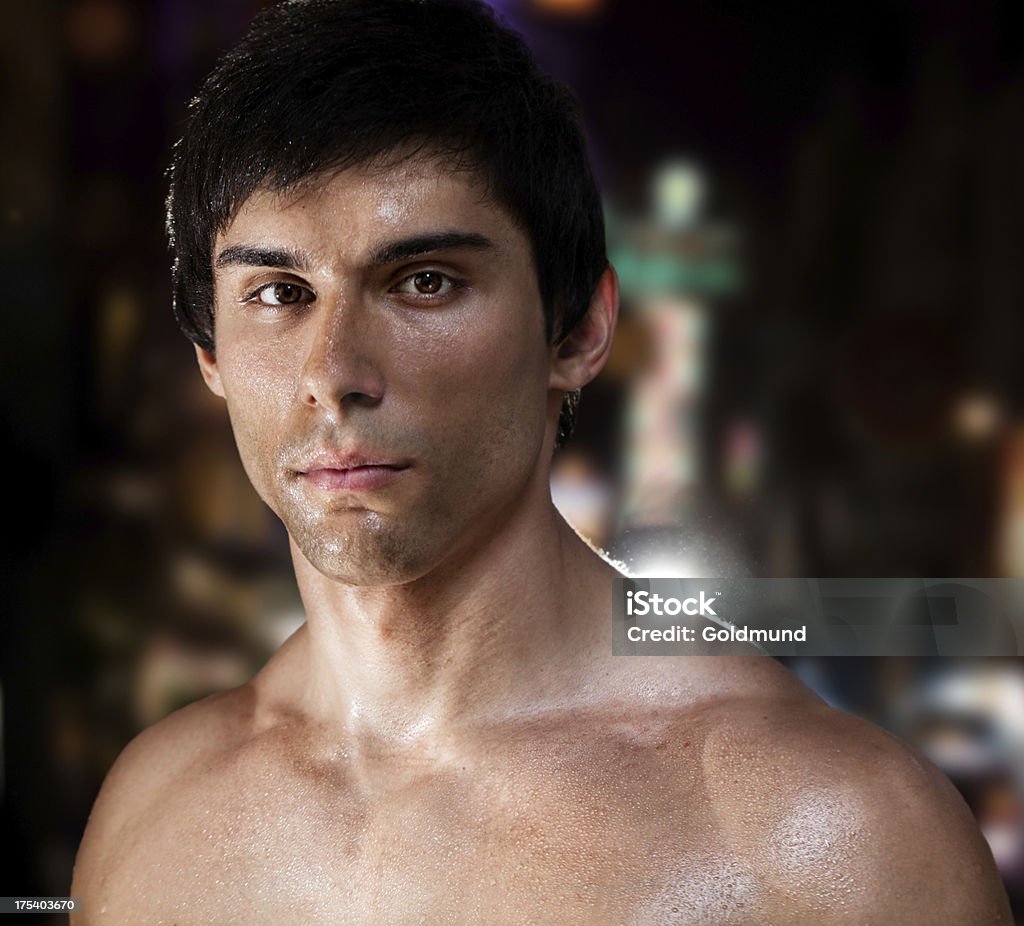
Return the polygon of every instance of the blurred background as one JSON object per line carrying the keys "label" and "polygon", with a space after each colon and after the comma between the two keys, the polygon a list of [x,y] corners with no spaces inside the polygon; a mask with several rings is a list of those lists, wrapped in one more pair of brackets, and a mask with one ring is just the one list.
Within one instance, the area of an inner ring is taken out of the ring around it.
{"label": "blurred background", "polygon": [[[1021,6],[984,0],[947,0],[775,5],[637,0],[495,0],[494,4],[581,99],[607,209],[609,248],[624,288],[621,328],[608,370],[584,392],[577,435],[557,459],[552,485],[555,501],[578,530],[641,574],[706,576],[1024,577],[1024,65]],[[242,475],[224,411],[196,375],[192,350],[173,325],[162,217],[166,165],[188,100],[217,56],[242,35],[258,0],[37,0],[4,5],[0,258],[16,291],[5,298],[1,399],[9,469],[3,549],[6,606],[0,639],[2,895],[66,895],[75,850],[101,779],[132,735],[186,702],[246,680],[303,619],[281,529]],[[1014,660],[833,659],[790,663],[830,703],[867,717],[913,743],[950,775],[978,818],[1024,924],[1024,661]]]}

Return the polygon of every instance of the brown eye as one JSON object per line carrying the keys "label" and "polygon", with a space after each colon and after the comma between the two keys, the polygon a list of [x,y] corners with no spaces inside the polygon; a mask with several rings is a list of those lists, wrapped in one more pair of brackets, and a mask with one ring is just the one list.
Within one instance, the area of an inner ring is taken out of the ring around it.
{"label": "brown eye", "polygon": [[257,293],[258,301],[265,305],[280,306],[297,304],[304,301],[309,294],[309,290],[305,287],[289,282],[277,282],[263,287]]}
{"label": "brown eye", "polygon": [[[403,278],[391,291],[405,294],[421,304],[443,301],[456,290],[461,288],[461,284],[446,273],[431,269],[427,269],[414,272]],[[416,297],[424,297],[418,301]]]}
{"label": "brown eye", "polygon": [[442,274],[432,271],[425,271],[413,275],[413,282],[417,291],[423,294],[437,294],[441,289],[444,282],[444,278]]}

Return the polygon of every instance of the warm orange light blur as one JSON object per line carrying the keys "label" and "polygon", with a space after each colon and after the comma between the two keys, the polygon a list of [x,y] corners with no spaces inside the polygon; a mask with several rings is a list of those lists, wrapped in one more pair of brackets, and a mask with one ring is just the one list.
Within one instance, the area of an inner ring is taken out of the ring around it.
{"label": "warm orange light blur", "polygon": [[542,12],[565,16],[587,16],[598,12],[604,5],[603,0],[533,0],[534,6]]}

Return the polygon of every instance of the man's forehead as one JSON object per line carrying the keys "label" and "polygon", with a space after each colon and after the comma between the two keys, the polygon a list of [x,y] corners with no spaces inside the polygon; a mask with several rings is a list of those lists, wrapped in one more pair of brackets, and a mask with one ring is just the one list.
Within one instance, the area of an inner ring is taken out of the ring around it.
{"label": "man's forehead", "polygon": [[244,212],[285,212],[324,204],[340,197],[354,204],[372,204],[382,218],[398,218],[407,210],[414,195],[428,196],[442,189],[449,195],[457,191],[465,201],[487,208],[499,208],[490,195],[488,185],[480,172],[468,166],[448,163],[439,155],[422,153],[402,156],[393,154],[341,167],[331,167],[311,173],[285,185],[278,184],[269,179],[260,184],[235,210],[227,227]]}
{"label": "man's forehead", "polygon": [[465,170],[452,170],[436,158],[410,157],[397,162],[364,164],[312,174],[284,189],[261,185],[244,202],[226,228],[217,234],[212,255],[215,268],[256,263],[255,253],[292,254],[292,259],[270,263],[297,269],[335,261],[344,250],[344,259],[380,265],[431,251],[459,248],[474,250],[531,248],[520,228],[502,208],[490,199],[478,174]]}

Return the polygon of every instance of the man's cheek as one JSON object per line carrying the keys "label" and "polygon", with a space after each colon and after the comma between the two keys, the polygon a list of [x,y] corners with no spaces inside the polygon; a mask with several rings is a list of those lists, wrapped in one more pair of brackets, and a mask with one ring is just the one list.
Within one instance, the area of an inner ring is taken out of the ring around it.
{"label": "man's cheek", "polygon": [[268,493],[271,488],[271,479],[278,451],[274,443],[272,420],[267,408],[257,403],[235,401],[229,394],[228,405],[229,416],[243,466],[250,480],[261,496],[269,505]]}

